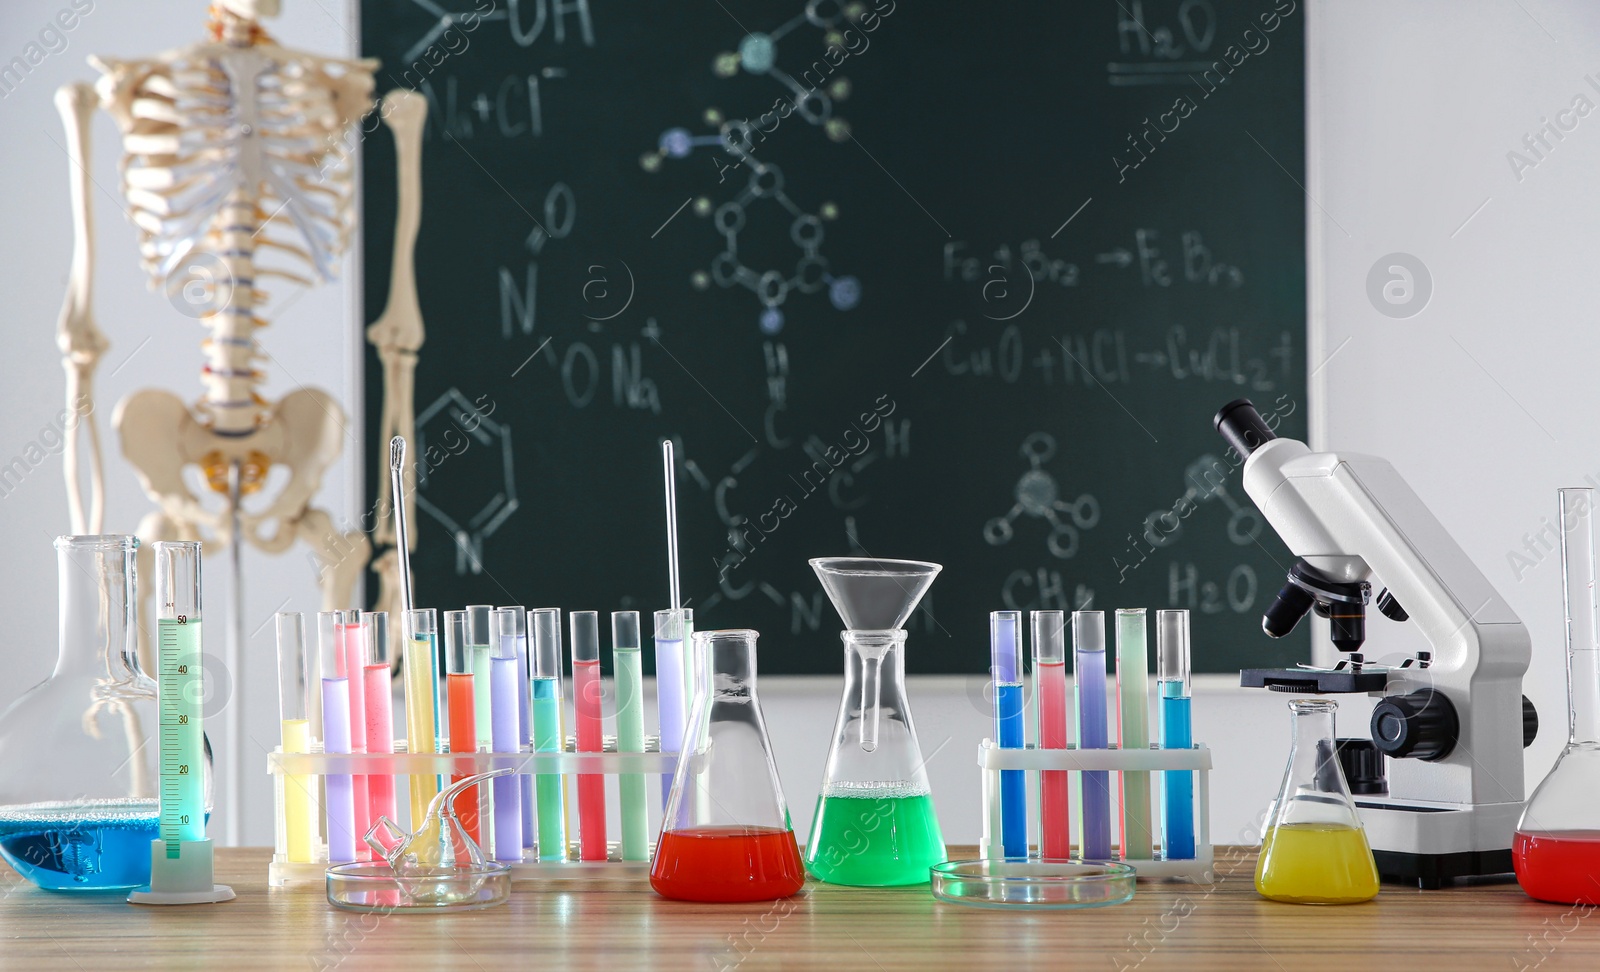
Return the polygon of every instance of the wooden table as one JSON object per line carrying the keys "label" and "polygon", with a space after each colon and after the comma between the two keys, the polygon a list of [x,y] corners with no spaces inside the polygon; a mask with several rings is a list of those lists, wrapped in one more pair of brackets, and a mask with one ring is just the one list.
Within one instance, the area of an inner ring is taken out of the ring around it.
{"label": "wooden table", "polygon": [[[336,911],[316,892],[266,889],[266,849],[219,849],[218,880],[232,885],[239,898],[226,904],[163,909],[128,906],[120,896],[73,897],[40,892],[0,866],[0,969],[364,969],[528,970],[665,968],[744,969],[823,967],[837,970],[959,968],[1219,969],[1500,970],[1600,969],[1600,910],[1539,904],[1506,883],[1424,892],[1387,886],[1375,903],[1336,908],[1299,907],[1266,902],[1253,893],[1254,849],[1219,847],[1215,884],[1143,884],[1129,904],[1079,912],[1018,914],[978,910],[936,902],[926,889],[864,890],[812,884],[796,899],[756,905],[691,905],[661,899],[642,881],[519,883],[506,907],[447,916],[375,916]],[[972,848],[951,848],[957,856],[972,856]]]}

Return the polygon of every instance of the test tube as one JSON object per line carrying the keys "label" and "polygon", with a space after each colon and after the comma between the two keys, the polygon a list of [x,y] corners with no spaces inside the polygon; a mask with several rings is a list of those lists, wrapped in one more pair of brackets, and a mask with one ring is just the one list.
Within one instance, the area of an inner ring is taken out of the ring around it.
{"label": "test tube", "polygon": [[[1020,611],[997,611],[990,614],[992,665],[992,677],[995,688],[995,730],[999,747],[1005,749],[1024,749],[1023,693],[1020,634]],[[1001,770],[1002,846],[1005,857],[1026,857],[1028,853],[1026,795],[1026,775],[1024,770]]]}
{"label": "test tube", "polygon": [[[498,753],[516,753],[521,751],[521,737],[519,695],[525,692],[526,681],[519,678],[516,638],[520,608],[504,608],[493,611],[494,642],[491,663],[492,720],[492,751]],[[521,782],[517,776],[500,776],[493,780],[494,854],[497,861],[515,863],[523,860],[523,818],[521,802]]]}
{"label": "test tube", "polygon": [[[349,682],[347,675],[345,645],[342,630],[344,620],[342,611],[318,612],[318,646],[322,691],[323,731],[323,750],[329,754],[347,754],[352,751]],[[356,855],[354,794],[351,775],[346,774],[328,774],[324,781],[329,862],[333,863],[352,862]]]}
{"label": "test tube", "polygon": [[[659,750],[664,753],[681,753],[692,698],[691,679],[692,668],[686,647],[692,642],[693,626],[693,609],[682,608],[657,611],[654,615],[657,701],[659,724]],[[661,781],[663,808],[669,796],[673,772],[663,773]]]}
{"label": "test tube", "polygon": [[[440,714],[438,710],[437,635],[437,617],[435,609],[412,609],[407,614],[407,638],[403,660],[408,752],[416,754],[440,752],[439,739]],[[440,788],[437,775],[421,774],[410,776],[410,810],[413,830],[421,826],[429,804]]]}
{"label": "test tube", "polygon": [[[1068,746],[1065,615],[1061,610],[1031,611],[1034,695],[1038,721],[1038,739],[1040,749],[1064,750]],[[1040,856],[1051,861],[1071,858],[1070,829],[1070,774],[1062,769],[1040,772]]]}
{"label": "test tube", "polygon": [[[1075,611],[1073,615],[1075,696],[1078,731],[1079,750],[1108,749],[1107,695],[1107,674],[1104,611]],[[1103,861],[1111,858],[1109,772],[1103,770],[1082,772],[1082,859]]]}
{"label": "test tube", "polygon": [[[358,611],[339,611],[341,619],[337,630],[339,642],[345,659],[344,670],[348,679],[350,719],[351,753],[366,753],[365,685],[364,672],[367,655],[365,636]],[[358,838],[355,846],[356,860],[370,860],[371,850],[360,837],[369,830],[373,819],[371,810],[368,777],[364,775],[353,775],[352,782],[355,832]]]}
{"label": "test tube", "polygon": [[[1191,715],[1189,630],[1189,612],[1185,610],[1162,610],[1157,612],[1158,687],[1160,699],[1161,746],[1165,749],[1189,749],[1193,747]],[[1193,776],[1189,770],[1168,770],[1163,772],[1163,790],[1162,813],[1164,858],[1170,860],[1190,860],[1196,857],[1193,799]]]}
{"label": "test tube", "polygon": [[493,642],[492,615],[494,609],[492,605],[467,605],[469,643],[472,647],[471,662],[471,671],[475,678],[476,729],[478,740],[486,745],[492,739],[492,727],[491,646]]}
{"label": "test tube", "polygon": [[[597,611],[580,611],[569,614],[574,681],[574,697],[576,748],[579,752],[603,752],[602,687]],[[605,809],[605,778],[603,774],[579,774],[577,782],[579,823],[580,861],[603,861],[607,859],[607,843]]]}
{"label": "test tube", "polygon": [[[296,612],[281,612],[276,615],[276,630],[281,732],[280,745],[282,753],[307,753],[311,752],[310,725],[307,715],[306,689],[308,661],[304,615]],[[316,779],[310,776],[292,774],[282,777],[282,804],[278,816],[287,862],[308,863],[313,860],[313,807]]]}
{"label": "test tube", "polygon": [[[613,662],[616,691],[616,731],[618,752],[644,752],[644,713],[640,619],[637,611],[612,612]],[[626,861],[643,861],[648,859],[648,828],[646,782],[643,774],[622,774],[619,779],[622,833],[622,859]]]}
{"label": "test tube", "polygon": [[[1148,686],[1148,668],[1145,609],[1117,609],[1117,672],[1119,747],[1124,751],[1148,750],[1150,744]],[[1149,771],[1124,771],[1119,774],[1122,793],[1122,849],[1124,860],[1149,860],[1153,858],[1153,829],[1151,819],[1151,780]]]}
{"label": "test tube", "polygon": [[[389,612],[362,612],[363,639],[368,650],[364,668],[366,744],[368,753],[393,754],[394,748],[391,647]],[[368,776],[370,820],[375,823],[381,815],[395,821],[398,816],[395,775],[390,774]]]}
{"label": "test tube", "polygon": [[[451,754],[474,753],[478,750],[475,679],[472,669],[473,646],[469,643],[467,611],[446,611],[444,615],[448,705],[449,747]],[[455,801],[457,814],[468,834],[481,846],[479,787],[468,787],[462,791]],[[452,776],[452,785],[472,774],[458,774]]]}
{"label": "test tube", "polygon": [[[529,611],[529,625],[533,639],[531,688],[534,743],[537,752],[564,752],[565,739],[562,721],[562,650],[560,610],[556,608],[542,608]],[[564,861],[567,857],[564,775],[557,773],[539,773],[536,779],[539,859],[543,861]]]}
{"label": "test tube", "polygon": [[[527,612],[521,605],[498,608],[515,612],[515,632],[512,637],[518,665],[519,751],[532,752],[531,693],[531,670],[529,661],[527,631]],[[535,845],[535,801],[532,775],[523,774],[518,777],[519,787],[519,800],[522,819],[522,846],[529,849]]]}

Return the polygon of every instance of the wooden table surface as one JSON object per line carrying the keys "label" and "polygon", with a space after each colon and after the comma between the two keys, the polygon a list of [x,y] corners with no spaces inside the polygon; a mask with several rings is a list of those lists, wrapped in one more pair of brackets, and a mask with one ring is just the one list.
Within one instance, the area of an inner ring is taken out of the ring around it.
{"label": "wooden table surface", "polygon": [[[1376,902],[1332,909],[1265,902],[1253,892],[1254,848],[1220,848],[1214,884],[1144,883],[1130,904],[1086,911],[1024,914],[974,909],[936,902],[925,889],[864,890],[814,884],[788,901],[753,905],[693,905],[661,899],[641,880],[518,882],[509,904],[486,911],[443,916],[365,915],[334,910],[319,892],[270,890],[265,885],[267,849],[219,849],[217,880],[232,885],[239,898],[220,905],[158,908],[128,906],[120,896],[79,897],[42,892],[0,866],[0,969],[440,969],[826,968],[847,969],[1004,968],[1369,970],[1600,969],[1600,914],[1591,909],[1539,904],[1508,883],[1423,892],[1386,885]],[[973,848],[951,848],[953,856],[973,856]]]}

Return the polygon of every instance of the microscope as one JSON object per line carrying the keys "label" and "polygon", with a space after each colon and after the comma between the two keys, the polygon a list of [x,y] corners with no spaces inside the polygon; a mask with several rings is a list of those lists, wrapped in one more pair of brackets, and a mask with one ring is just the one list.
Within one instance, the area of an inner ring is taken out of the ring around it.
{"label": "microscope", "polygon": [[[1245,669],[1240,684],[1292,693],[1365,693],[1380,699],[1371,714],[1371,739],[1340,739],[1337,751],[1382,878],[1432,889],[1457,878],[1511,873],[1511,841],[1524,801],[1523,749],[1537,732],[1537,718],[1520,685],[1532,654],[1529,633],[1503,598],[1389,463],[1371,456],[1311,451],[1303,441],[1276,437],[1249,399],[1226,404],[1214,417],[1215,428],[1242,457],[1244,489],[1298,560],[1262,620],[1269,637],[1284,637],[1310,610],[1327,619],[1332,643],[1346,657],[1332,668]],[[1430,646],[1392,667],[1369,666],[1361,653],[1373,581],[1383,584],[1375,604],[1387,619],[1415,624]]]}

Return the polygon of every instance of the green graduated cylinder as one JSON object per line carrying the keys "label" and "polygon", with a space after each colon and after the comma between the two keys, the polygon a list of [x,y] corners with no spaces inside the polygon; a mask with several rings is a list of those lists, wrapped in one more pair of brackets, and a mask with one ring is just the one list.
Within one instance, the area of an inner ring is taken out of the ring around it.
{"label": "green graduated cylinder", "polygon": [[930,867],[946,860],[946,851],[930,794],[904,786],[832,785],[820,796],[808,846],[808,868],[817,880],[848,886],[904,886],[930,882]]}

